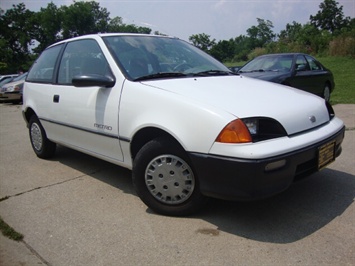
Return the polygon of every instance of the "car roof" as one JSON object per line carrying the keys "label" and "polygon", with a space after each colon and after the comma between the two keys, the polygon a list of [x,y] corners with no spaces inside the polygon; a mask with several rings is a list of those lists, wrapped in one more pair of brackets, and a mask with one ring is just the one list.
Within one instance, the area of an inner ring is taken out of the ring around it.
{"label": "car roof", "polygon": [[151,37],[162,38],[179,39],[179,38],[171,36],[161,35],[148,34],[134,33],[98,33],[96,34],[92,34],[84,35],[76,37],[66,39],[53,44],[47,47],[48,48],[64,43],[71,41],[72,41],[91,38],[96,39],[104,37],[115,36],[144,36]]}
{"label": "car roof", "polygon": [[5,75],[0,75],[0,78],[7,77],[19,76],[17,75],[19,74],[3,74]]}
{"label": "car roof", "polygon": [[298,53],[294,52],[292,53],[279,53],[265,54],[257,57],[265,57],[280,56],[285,56],[286,54],[286,56],[290,55],[288,56],[304,55],[309,55],[304,53]]}
{"label": "car roof", "polygon": [[6,78],[11,78],[16,77],[19,75],[17,74],[6,74],[4,75],[0,75],[0,80],[2,80]]}

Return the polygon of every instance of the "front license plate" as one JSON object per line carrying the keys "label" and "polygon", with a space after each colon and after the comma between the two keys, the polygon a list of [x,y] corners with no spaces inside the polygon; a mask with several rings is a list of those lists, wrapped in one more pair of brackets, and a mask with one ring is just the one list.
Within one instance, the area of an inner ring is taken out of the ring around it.
{"label": "front license plate", "polygon": [[319,149],[318,154],[318,168],[319,170],[325,167],[329,164],[335,160],[335,141],[322,145]]}

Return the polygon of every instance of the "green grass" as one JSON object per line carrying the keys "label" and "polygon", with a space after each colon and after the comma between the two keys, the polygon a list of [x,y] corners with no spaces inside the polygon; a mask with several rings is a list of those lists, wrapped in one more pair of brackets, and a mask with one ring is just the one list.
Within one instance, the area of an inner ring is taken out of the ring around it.
{"label": "green grass", "polygon": [[[330,101],[332,105],[339,104],[355,104],[355,59],[344,57],[317,57],[318,60],[326,67],[331,70],[334,76],[335,84],[335,88],[331,95],[331,101]],[[229,62],[225,62],[225,66],[241,66],[246,62],[237,62],[233,63]]]}
{"label": "green grass", "polygon": [[355,104],[355,59],[348,58],[344,57],[324,57],[320,58],[317,58],[324,66],[331,70],[334,76],[335,84],[335,88],[331,95],[331,104],[341,104],[339,103],[348,104]]}
{"label": "green grass", "polygon": [[20,233],[17,232],[5,222],[4,222],[2,218],[0,216],[0,230],[4,236],[5,236],[11,239],[16,241],[20,241],[22,240],[24,236]]}

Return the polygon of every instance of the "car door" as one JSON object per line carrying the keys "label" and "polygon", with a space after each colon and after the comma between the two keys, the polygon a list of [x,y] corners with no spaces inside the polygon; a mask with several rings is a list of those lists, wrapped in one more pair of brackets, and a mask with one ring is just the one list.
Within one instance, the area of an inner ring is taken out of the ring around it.
{"label": "car door", "polygon": [[313,93],[320,96],[323,96],[323,93],[324,87],[326,83],[328,72],[323,69],[323,68],[313,57],[306,55],[306,59],[310,67],[310,78],[312,82],[311,91]]}
{"label": "car door", "polygon": [[294,75],[290,83],[293,87],[307,91],[317,95],[322,96],[325,83],[325,76],[326,72],[322,68],[312,57],[305,55],[297,55],[294,68]]}
{"label": "car door", "polygon": [[313,84],[311,72],[310,67],[304,55],[297,55],[295,60],[294,71],[294,75],[292,80],[290,80],[290,85],[293,87],[303,90],[308,91],[312,91],[312,84]]}
{"label": "car door", "polygon": [[59,64],[57,86],[51,86],[51,120],[56,129],[51,132],[56,132],[54,136],[56,142],[61,143],[79,150],[99,157],[103,157],[107,160],[112,161],[123,161],[123,155],[118,138],[118,118],[120,90],[123,81],[117,80],[115,86],[111,88],[100,87],[96,86],[88,87],[75,87],[72,83],[72,78],[76,75],[104,75],[108,74],[112,75],[112,71],[105,56],[103,52],[96,40],[92,39],[83,39],[67,43]]}

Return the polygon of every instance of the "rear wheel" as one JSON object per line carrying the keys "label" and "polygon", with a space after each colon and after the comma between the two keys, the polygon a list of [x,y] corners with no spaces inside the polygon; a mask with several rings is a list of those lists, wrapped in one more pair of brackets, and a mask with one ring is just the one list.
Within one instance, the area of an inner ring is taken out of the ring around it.
{"label": "rear wheel", "polygon": [[146,143],[138,153],[134,161],[133,170],[133,181],[138,195],[147,206],[156,212],[166,215],[179,216],[188,215],[196,211],[201,208],[205,201],[205,197],[200,193],[198,179],[193,170],[186,153],[178,144],[165,138],[159,138]]}
{"label": "rear wheel", "polygon": [[56,148],[56,144],[49,140],[46,135],[45,131],[39,120],[37,116],[33,115],[30,120],[29,123],[29,134],[32,147],[37,156],[44,159],[52,157],[54,155]]}

